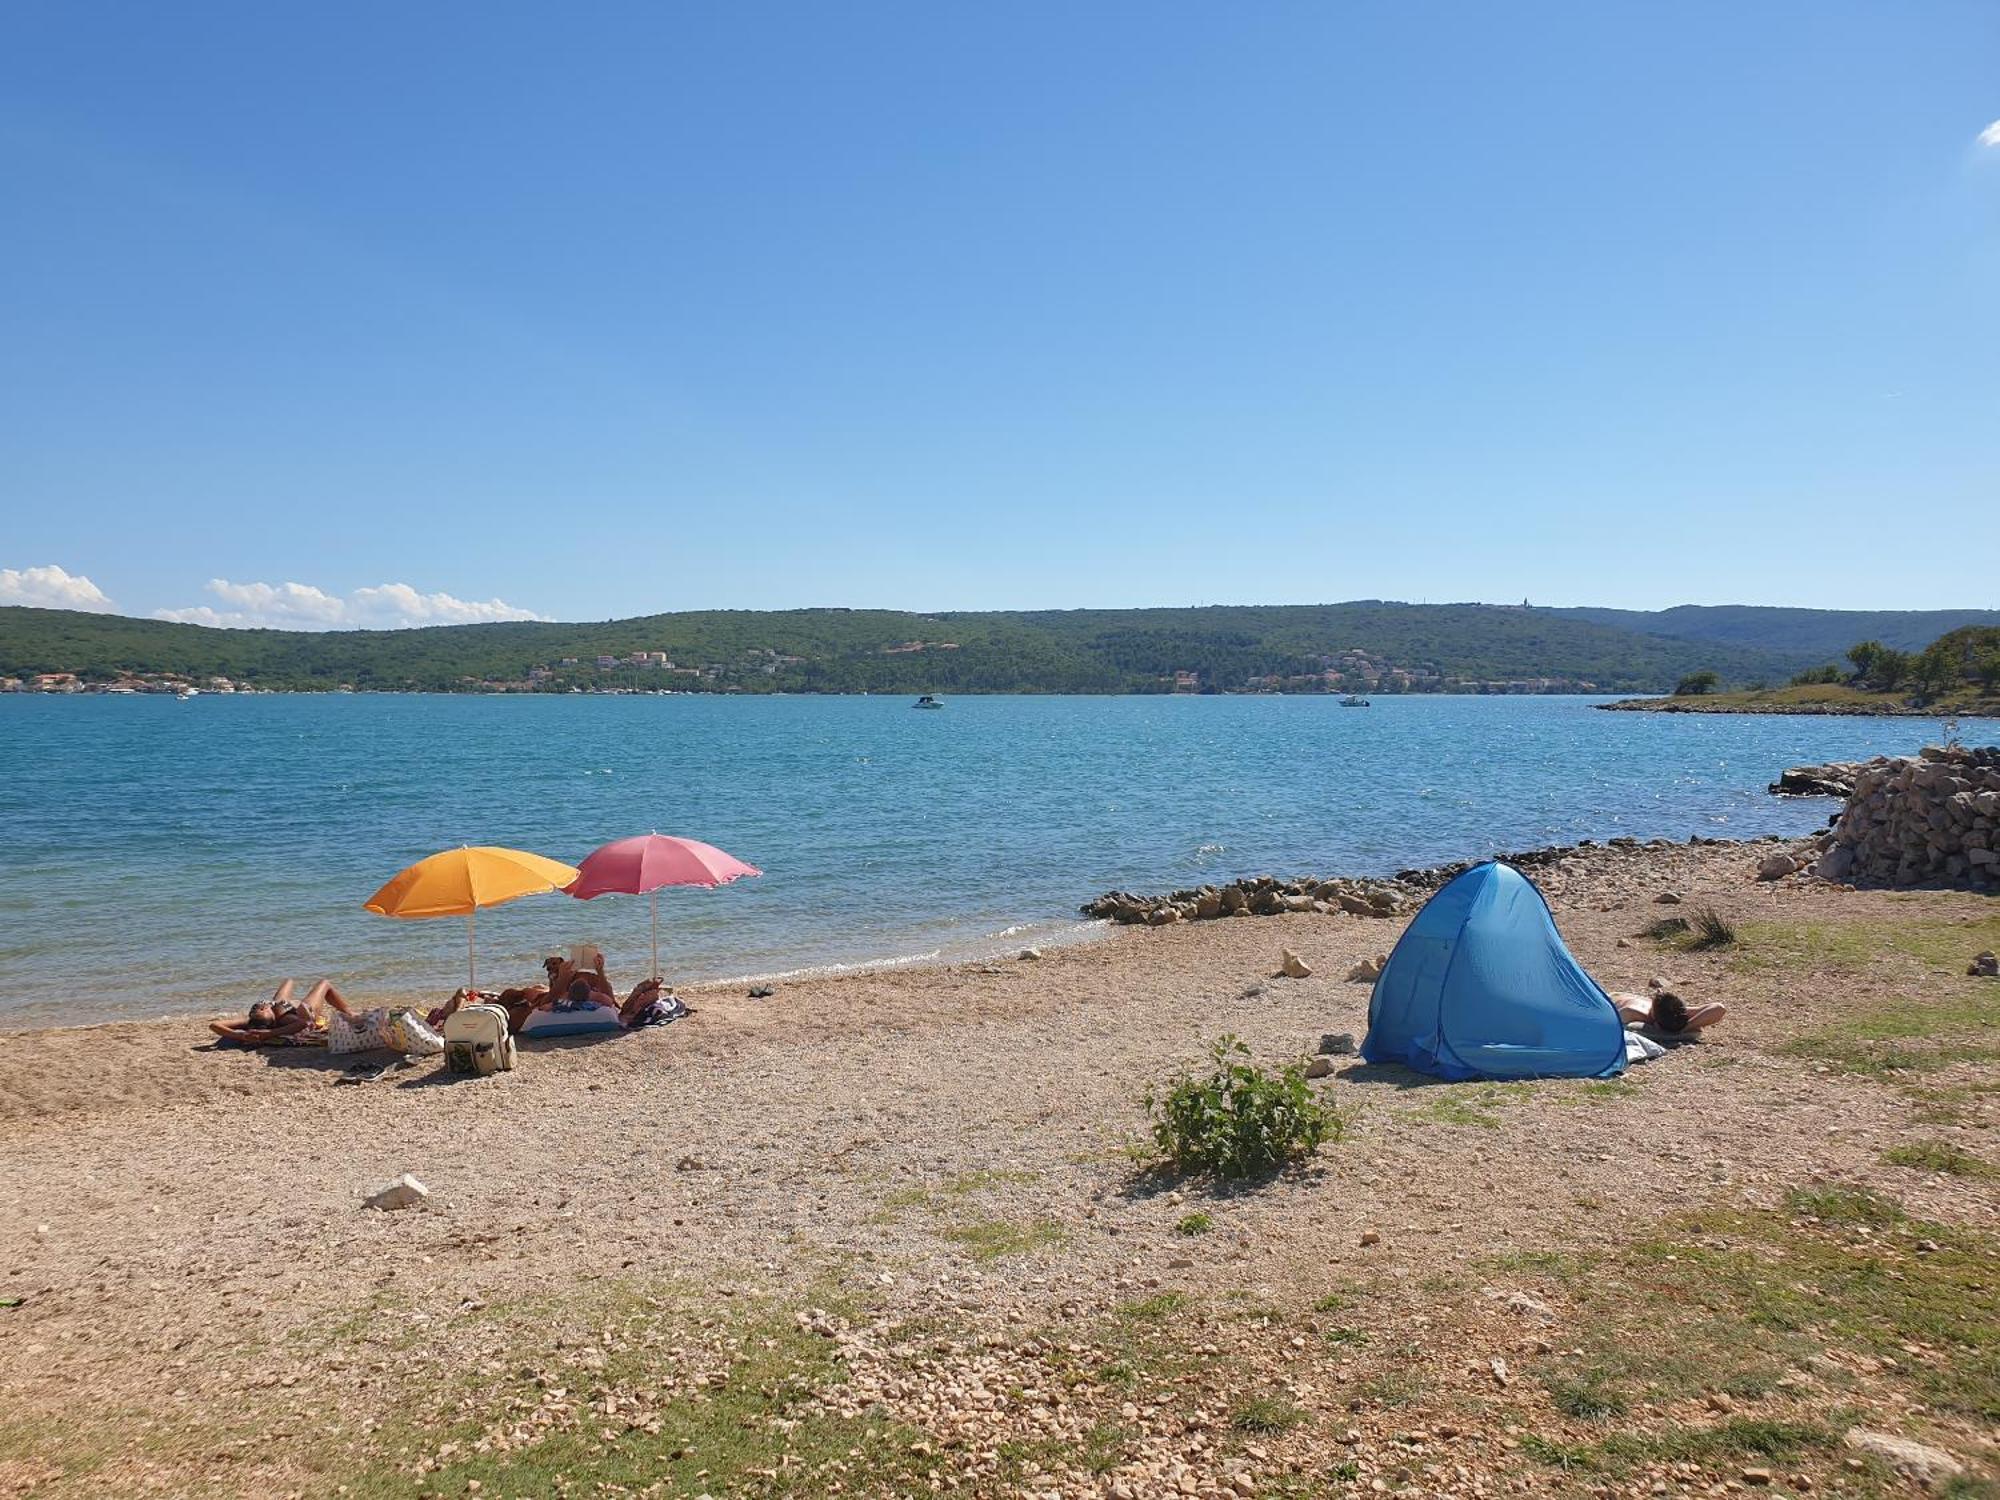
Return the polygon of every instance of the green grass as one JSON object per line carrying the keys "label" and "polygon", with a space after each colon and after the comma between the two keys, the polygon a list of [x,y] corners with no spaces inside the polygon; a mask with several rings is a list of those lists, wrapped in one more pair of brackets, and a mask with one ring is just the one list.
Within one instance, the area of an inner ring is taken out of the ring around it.
{"label": "green grass", "polygon": [[893,1212],[911,1208],[923,1208],[932,1212],[942,1212],[949,1203],[998,1186],[1030,1183],[1036,1180],[1036,1173],[1019,1170],[982,1170],[946,1177],[934,1185],[913,1185],[890,1192],[883,1199],[884,1208]]}
{"label": "green grass", "polygon": [[1045,1220],[1021,1223],[997,1219],[980,1219],[948,1226],[942,1232],[943,1238],[965,1250],[977,1261],[990,1262],[1007,1257],[1030,1253],[1062,1244],[1067,1237],[1059,1225]]}
{"label": "green grass", "polygon": [[1893,1201],[1864,1188],[1844,1187],[1790,1189],[1785,1198],[1786,1209],[1791,1213],[1837,1224],[1882,1227],[1903,1221],[1906,1216],[1900,1206]]}
{"label": "green grass", "polygon": [[1573,1096],[1589,1102],[1601,1102],[1638,1096],[1641,1091],[1639,1085],[1633,1080],[1622,1078],[1619,1079],[1587,1081],[1579,1086]]}
{"label": "green grass", "polygon": [[1367,1345],[1372,1337],[1367,1330],[1344,1326],[1336,1326],[1324,1330],[1323,1337],[1327,1343],[1335,1346],[1348,1347],[1359,1347]]}
{"label": "green grass", "polygon": [[1167,1291],[1120,1305],[1116,1310],[1118,1317],[1133,1322],[1159,1322],[1187,1310],[1191,1301],[1186,1293]]}
{"label": "green grass", "polygon": [[[563,1339],[517,1321],[497,1365],[510,1372],[457,1391],[478,1415],[439,1423],[413,1415],[382,1431],[373,1453],[318,1456],[307,1491],[374,1500],[413,1493],[410,1461],[418,1455],[445,1456],[425,1482],[433,1493],[465,1495],[475,1481],[487,1496],[638,1493],[696,1494],[704,1491],[755,1500],[821,1494],[860,1475],[890,1488],[919,1487],[927,1461],[916,1448],[923,1434],[873,1413],[841,1418],[816,1399],[847,1378],[833,1341],[799,1328],[789,1308],[720,1306],[704,1302],[659,1306],[629,1294],[614,1294],[596,1311],[595,1334],[611,1347],[603,1369],[564,1370],[554,1353]],[[677,1377],[673,1352],[705,1339],[716,1348],[715,1371],[702,1387]],[[503,1447],[486,1441],[492,1429],[515,1419],[530,1432],[525,1441]],[[535,1380],[536,1365],[554,1365],[556,1375]],[[619,1399],[615,1414],[602,1407],[606,1392]],[[546,1412],[555,1420],[537,1424],[530,1416]]]}
{"label": "green grass", "polygon": [[1574,1376],[1552,1375],[1543,1382],[1556,1409],[1568,1416],[1590,1419],[1624,1415],[1631,1407],[1628,1398],[1612,1383],[1614,1376],[1602,1369],[1588,1369]]}
{"label": "green grass", "polygon": [[[1770,1396],[1784,1373],[1827,1349],[1893,1363],[1870,1378],[1899,1385],[1900,1400],[1918,1399],[1938,1413],[1986,1424],[2000,1419],[2000,1238],[1973,1230],[1913,1219],[1895,1201],[1855,1187],[1795,1189],[1782,1211],[1717,1211],[1685,1218],[1630,1246],[1591,1257],[1563,1285],[1577,1307],[1575,1340],[1584,1353],[1555,1356],[1536,1371],[1561,1411],[1580,1418],[1614,1414],[1618,1404],[1665,1403],[1705,1389],[1753,1399]],[[1743,1445],[1760,1429],[1737,1423],[1731,1441]],[[1927,1351],[1920,1360],[1908,1355],[1912,1343]]]}
{"label": "green grass", "polygon": [[1522,1102],[1529,1093],[1525,1085],[1509,1084],[1470,1085],[1456,1084],[1428,1089],[1424,1100],[1405,1117],[1413,1123],[1498,1129],[1501,1123],[1496,1111],[1507,1105]]}
{"label": "green grass", "polygon": [[1194,1211],[1180,1218],[1173,1227],[1176,1234],[1192,1237],[1208,1233],[1213,1227],[1213,1217],[1204,1211]]}
{"label": "green grass", "polygon": [[1895,1147],[1884,1153],[1883,1159],[1886,1163],[1921,1171],[1979,1179],[2000,1178],[2000,1168],[1952,1143],[1936,1140],[1919,1140]]}
{"label": "green grass", "polygon": [[1294,1404],[1280,1398],[1261,1395],[1249,1398],[1231,1412],[1230,1425],[1238,1431],[1255,1435],[1273,1435],[1289,1431],[1305,1422],[1306,1414]]}
{"label": "green grass", "polygon": [[[2000,945],[2000,915],[1965,921],[1945,920],[1845,921],[1837,923],[1746,921],[1738,925],[1739,940],[1731,957],[1732,966],[1749,973],[1804,968],[1856,972],[1876,966],[1917,965],[1963,979],[1967,963],[1975,953]],[[1977,1003],[1976,980],[1966,986],[1968,1000]]]}
{"label": "green grass", "polygon": [[1741,951],[1733,961],[1744,968],[1786,970],[1796,984],[1802,970],[1839,974],[1872,971],[1891,979],[1944,978],[1932,997],[1898,996],[1890,1003],[1850,1013],[1784,1044],[1777,1050],[1852,1074],[1912,1087],[1919,1078],[1961,1064],[2000,1061],[1994,1033],[2000,1029],[2000,986],[1961,974],[1967,954],[2000,941],[2000,917],[1972,922],[1905,922],[1849,924],[1745,924]]}

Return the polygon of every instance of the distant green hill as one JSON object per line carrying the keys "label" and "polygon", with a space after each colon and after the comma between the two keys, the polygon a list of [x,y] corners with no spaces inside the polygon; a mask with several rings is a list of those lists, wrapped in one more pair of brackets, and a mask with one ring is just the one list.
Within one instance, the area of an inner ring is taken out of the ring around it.
{"label": "distant green hill", "polygon": [[[1725,686],[1780,681],[1866,635],[1885,640],[1908,638],[1915,616],[1754,609],[1633,612],[1357,601],[1323,605],[918,614],[879,610],[701,611],[595,623],[499,623],[387,631],[312,632],[232,630],[71,611],[0,607],[0,676],[70,671],[98,681],[123,673],[222,676],[264,687],[463,690],[523,681],[533,667],[550,669],[540,686],[670,686],[733,691],[1016,692],[1168,692],[1175,673],[1196,673],[1203,692],[1274,686],[1293,691],[1357,686],[1391,668],[1371,691],[1480,691],[1497,684],[1588,682],[1609,692],[1661,691],[1689,672],[1715,671]],[[653,668],[595,669],[595,657],[656,650],[704,676],[670,675]]]}
{"label": "distant green hill", "polygon": [[1910,611],[1865,611],[1749,606],[1688,606],[1651,612],[1589,607],[1553,610],[1549,613],[1679,639],[1711,641],[1789,654],[1818,661],[1837,659],[1855,642],[1872,639],[1899,650],[1917,652],[1941,636],[1968,625],[2000,626],[2000,611],[1965,609]]}

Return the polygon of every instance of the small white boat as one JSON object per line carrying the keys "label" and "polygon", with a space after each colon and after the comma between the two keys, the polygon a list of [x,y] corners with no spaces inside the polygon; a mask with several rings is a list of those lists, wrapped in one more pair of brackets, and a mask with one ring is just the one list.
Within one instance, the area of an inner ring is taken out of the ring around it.
{"label": "small white boat", "polygon": [[193,687],[185,687],[176,694],[177,700],[185,702],[197,696],[200,690]]}
{"label": "small white boat", "polygon": [[1340,698],[1339,706],[1349,708],[1365,708],[1371,706],[1370,701],[1364,697],[1351,694]]}
{"label": "small white boat", "polygon": [[934,696],[926,694],[920,697],[912,706],[917,709],[928,710],[942,709],[945,705]]}

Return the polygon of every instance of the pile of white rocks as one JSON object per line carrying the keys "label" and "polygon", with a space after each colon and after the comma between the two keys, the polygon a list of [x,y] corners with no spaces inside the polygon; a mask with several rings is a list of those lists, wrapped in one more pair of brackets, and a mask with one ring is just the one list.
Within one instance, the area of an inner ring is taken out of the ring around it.
{"label": "pile of white rocks", "polygon": [[1927,747],[1915,758],[1877,758],[1858,767],[1852,794],[1832,830],[1831,843],[1813,868],[1825,880],[1867,885],[1908,886],[1930,884],[2000,889],[2000,746],[1974,749]]}

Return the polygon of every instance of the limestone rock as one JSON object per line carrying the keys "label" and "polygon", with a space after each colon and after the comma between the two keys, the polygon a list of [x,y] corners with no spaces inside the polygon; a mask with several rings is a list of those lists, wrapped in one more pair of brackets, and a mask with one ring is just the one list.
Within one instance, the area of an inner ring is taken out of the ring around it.
{"label": "limestone rock", "polygon": [[1350,969],[1346,977],[1348,982],[1372,982],[1379,978],[1386,964],[1386,957],[1363,958]]}
{"label": "limestone rock", "polygon": [[1305,1075],[1308,1079],[1316,1079],[1330,1076],[1335,1071],[1330,1057],[1322,1055],[1311,1059],[1306,1066]]}
{"label": "limestone rock", "polygon": [[1968,968],[1967,972],[1970,977],[2000,977],[2000,958],[1992,951],[1984,951],[1977,955]]}
{"label": "limestone rock", "polygon": [[1783,879],[1792,875],[1800,868],[1800,862],[1790,854],[1779,852],[1765,856],[1757,868],[1757,878],[1761,881],[1773,881]]}
{"label": "limestone rock", "polygon": [[429,1198],[429,1190],[411,1174],[406,1173],[368,1194],[365,1199],[367,1205],[383,1211],[394,1211],[414,1206]]}
{"label": "limestone rock", "polygon": [[1843,1443],[1849,1448],[1882,1461],[1901,1475],[1927,1488],[1934,1487],[1963,1473],[1963,1464],[1942,1450],[1899,1436],[1855,1427],[1844,1434]]}
{"label": "limestone rock", "polygon": [[1284,977],[1297,980],[1310,977],[1313,971],[1293,950],[1284,947],[1281,951],[1279,973]]}

